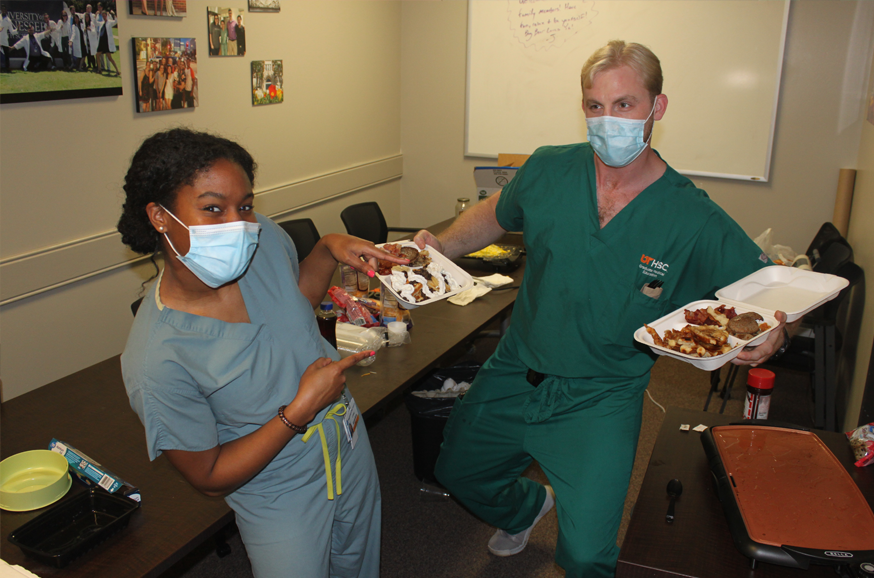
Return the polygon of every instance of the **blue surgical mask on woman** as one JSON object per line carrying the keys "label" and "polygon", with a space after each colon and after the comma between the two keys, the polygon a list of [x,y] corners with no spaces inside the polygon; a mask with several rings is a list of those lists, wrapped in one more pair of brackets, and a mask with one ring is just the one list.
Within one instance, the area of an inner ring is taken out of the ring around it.
{"label": "blue surgical mask on woman", "polygon": [[643,152],[652,136],[652,131],[649,138],[645,142],[643,138],[646,123],[653,114],[655,106],[654,100],[653,108],[648,117],[642,120],[628,119],[611,116],[601,116],[586,119],[589,142],[601,160],[609,166],[617,168],[623,167],[631,163]]}
{"label": "blue surgical mask on woman", "polygon": [[237,279],[246,271],[257,247],[261,224],[244,221],[239,221],[209,225],[195,225],[188,227],[172,213],[162,206],[166,212],[189,231],[190,247],[188,253],[184,256],[180,255],[166,233],[164,234],[177,257],[189,270],[209,287],[216,288]]}

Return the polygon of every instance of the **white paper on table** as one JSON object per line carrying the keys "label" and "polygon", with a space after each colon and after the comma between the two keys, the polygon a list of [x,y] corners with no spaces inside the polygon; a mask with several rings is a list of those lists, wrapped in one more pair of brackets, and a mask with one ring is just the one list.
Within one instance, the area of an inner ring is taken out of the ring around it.
{"label": "white paper on table", "polygon": [[497,273],[483,277],[474,277],[475,280],[482,283],[491,288],[496,288],[513,282],[513,278]]}
{"label": "white paper on table", "polygon": [[473,287],[449,298],[448,299],[449,302],[460,306],[464,306],[470,303],[477,298],[491,291],[491,288],[475,280],[475,283]]}
{"label": "white paper on table", "polygon": [[15,565],[11,565],[0,558],[0,578],[39,578],[37,575],[22,567]]}

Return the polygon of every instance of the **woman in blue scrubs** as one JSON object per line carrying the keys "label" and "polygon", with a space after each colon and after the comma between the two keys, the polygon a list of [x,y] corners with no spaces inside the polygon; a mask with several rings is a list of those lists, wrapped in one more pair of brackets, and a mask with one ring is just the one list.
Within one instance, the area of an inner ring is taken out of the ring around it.
{"label": "woman in blue scrubs", "polygon": [[226,139],[185,129],[175,129],[149,137],[135,154],[125,180],[126,198],[118,228],[125,244],[143,255],[161,250],[165,264],[140,306],[121,360],[125,384],[132,406],[144,424],[150,460],[163,453],[194,487],[208,496],[223,496],[233,510],[256,577],[303,576],[378,577],[380,537],[380,490],[368,438],[352,397],[345,386],[344,370],[373,352],[365,352],[342,359],[320,335],[312,309],[325,295],[338,261],[372,275],[372,258],[405,263],[364,240],[344,235],[325,235],[299,266],[294,244],[274,222],[253,211],[255,161],[241,146]]}

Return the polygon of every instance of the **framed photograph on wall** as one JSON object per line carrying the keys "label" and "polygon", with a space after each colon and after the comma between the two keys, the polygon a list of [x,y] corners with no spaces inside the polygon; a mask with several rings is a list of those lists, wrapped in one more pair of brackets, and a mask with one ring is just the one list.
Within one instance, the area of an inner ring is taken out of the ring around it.
{"label": "framed photograph on wall", "polygon": [[199,105],[196,38],[168,38],[153,37],[149,38],[132,38],[136,84],[136,94],[137,112],[141,113],[194,108]]}
{"label": "framed photograph on wall", "polygon": [[187,14],[187,0],[129,0],[129,14],[134,15],[154,16],[163,17],[185,17]]}
{"label": "framed photograph on wall", "polygon": [[252,98],[253,106],[257,106],[282,103],[284,98],[283,85],[283,65],[282,60],[268,60],[264,61],[252,61],[251,65],[252,79]]}
{"label": "framed photograph on wall", "polygon": [[211,6],[207,8],[209,56],[244,56],[246,49],[245,30],[242,11],[238,9]]}
{"label": "framed photograph on wall", "polygon": [[280,4],[279,0],[248,0],[249,12],[280,12]]}
{"label": "framed photograph on wall", "polygon": [[123,95],[123,84],[119,65],[122,49],[120,44],[115,0],[107,0],[100,3],[102,10],[94,10],[98,3],[81,0],[20,0],[13,2],[1,2],[4,33],[9,45],[2,50],[2,67],[5,73],[0,84],[0,103],[13,103]]}

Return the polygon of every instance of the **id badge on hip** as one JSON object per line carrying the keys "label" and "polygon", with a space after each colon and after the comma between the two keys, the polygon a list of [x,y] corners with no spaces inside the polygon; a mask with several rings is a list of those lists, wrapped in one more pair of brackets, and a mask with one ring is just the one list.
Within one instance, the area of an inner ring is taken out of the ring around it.
{"label": "id badge on hip", "polygon": [[351,447],[354,448],[358,439],[358,432],[357,428],[359,424],[360,414],[354,399],[353,397],[349,402],[343,420],[343,425],[347,439]]}

